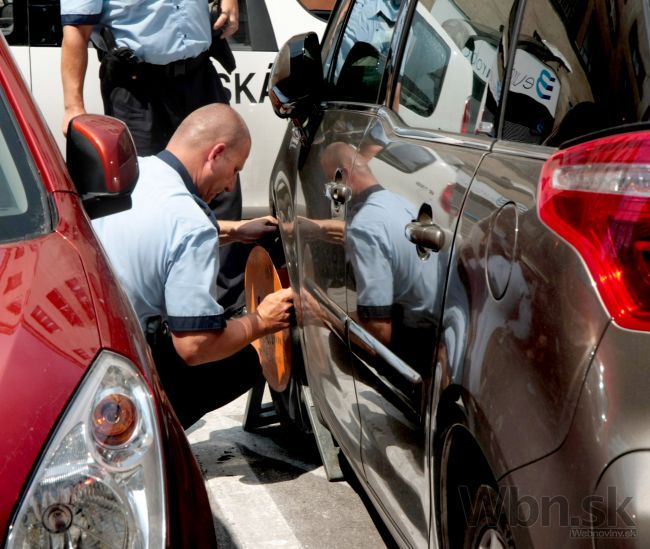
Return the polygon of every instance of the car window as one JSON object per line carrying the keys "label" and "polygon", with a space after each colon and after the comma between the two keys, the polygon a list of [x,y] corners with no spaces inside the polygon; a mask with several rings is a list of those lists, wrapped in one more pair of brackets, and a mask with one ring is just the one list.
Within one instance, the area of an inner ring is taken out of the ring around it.
{"label": "car window", "polygon": [[330,99],[340,99],[374,103],[379,95],[397,17],[402,0],[358,0],[353,5],[340,41],[330,77]]}
{"label": "car window", "polygon": [[401,64],[393,104],[396,111],[408,125],[428,129],[465,133],[478,132],[492,134],[501,87],[505,48],[503,36],[513,9],[513,0],[488,0],[481,2],[466,0],[420,0],[413,15]]}
{"label": "car window", "polygon": [[5,242],[27,238],[42,234],[48,231],[49,225],[45,207],[45,198],[35,175],[36,172],[24,141],[20,138],[15,121],[9,111],[4,94],[0,90],[0,242]]}
{"label": "car window", "polygon": [[237,32],[231,37],[228,40],[233,51],[277,51],[278,48],[271,20],[265,2],[261,2],[250,0],[238,0],[239,14],[239,26]]}
{"label": "car window", "polygon": [[549,0],[538,0],[527,3],[518,40],[514,70],[507,100],[503,138],[515,141],[558,146],[565,142],[594,132],[650,120],[650,83],[647,73],[650,61],[650,26],[646,0],[587,2],[568,3]]}

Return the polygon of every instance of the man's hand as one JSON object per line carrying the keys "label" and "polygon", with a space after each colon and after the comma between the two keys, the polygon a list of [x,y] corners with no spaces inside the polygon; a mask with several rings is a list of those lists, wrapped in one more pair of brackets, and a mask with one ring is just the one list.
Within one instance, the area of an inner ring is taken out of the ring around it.
{"label": "man's hand", "polygon": [[238,29],[238,20],[239,16],[238,9],[238,4],[237,0],[221,0],[221,13],[213,25],[214,30],[223,29],[221,37],[223,38],[227,38],[233,35]]}
{"label": "man's hand", "polygon": [[290,323],[291,311],[293,307],[293,293],[290,288],[286,288],[268,295],[262,300],[257,309],[256,314],[259,318],[261,327],[265,334],[270,334],[290,327]]}
{"label": "man's hand", "polygon": [[265,236],[278,230],[278,220],[272,216],[264,216],[266,217],[256,218],[251,220],[243,221],[241,223],[237,229],[235,238],[240,242],[247,243],[253,243]]}
{"label": "man's hand", "polygon": [[83,106],[76,106],[74,107],[66,108],[64,111],[64,116],[62,125],[62,129],[63,135],[67,137],[67,132],[71,119],[78,115],[84,114],[87,112]]}
{"label": "man's hand", "polygon": [[230,221],[224,220],[219,222],[220,231],[219,236],[219,242],[221,246],[235,241],[248,244],[255,243],[263,237],[273,233],[278,229],[278,220],[272,216],[266,216],[264,217],[241,221]]}

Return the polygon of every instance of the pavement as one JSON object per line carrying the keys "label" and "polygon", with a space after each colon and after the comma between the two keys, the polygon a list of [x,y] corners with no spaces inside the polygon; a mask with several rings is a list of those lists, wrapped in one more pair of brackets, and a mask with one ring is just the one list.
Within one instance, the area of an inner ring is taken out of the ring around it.
{"label": "pavement", "polygon": [[294,438],[278,424],[265,427],[251,434],[241,428],[246,402],[245,395],[232,403],[205,416],[186,432],[204,475],[214,517],[219,546],[223,548],[338,548],[377,549],[394,545],[362,490],[349,471],[345,474],[348,481],[328,482],[312,437]]}

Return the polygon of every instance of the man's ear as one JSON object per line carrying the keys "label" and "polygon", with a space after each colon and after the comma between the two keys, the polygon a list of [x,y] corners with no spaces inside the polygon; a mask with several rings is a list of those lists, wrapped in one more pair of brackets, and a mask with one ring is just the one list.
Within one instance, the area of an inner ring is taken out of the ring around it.
{"label": "man's ear", "polygon": [[209,150],[208,155],[208,160],[212,161],[213,160],[218,156],[222,154],[226,147],[224,143],[221,142],[216,144]]}

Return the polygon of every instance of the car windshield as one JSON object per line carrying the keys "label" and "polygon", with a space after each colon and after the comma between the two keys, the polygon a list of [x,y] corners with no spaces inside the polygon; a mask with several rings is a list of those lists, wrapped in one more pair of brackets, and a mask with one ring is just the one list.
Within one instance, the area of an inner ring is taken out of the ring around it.
{"label": "car windshield", "polygon": [[47,232],[50,224],[45,205],[45,197],[37,176],[37,172],[25,142],[18,130],[18,125],[8,105],[4,92],[0,89],[0,243],[31,238]]}

